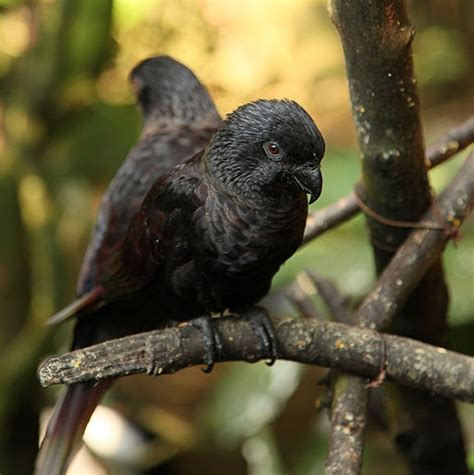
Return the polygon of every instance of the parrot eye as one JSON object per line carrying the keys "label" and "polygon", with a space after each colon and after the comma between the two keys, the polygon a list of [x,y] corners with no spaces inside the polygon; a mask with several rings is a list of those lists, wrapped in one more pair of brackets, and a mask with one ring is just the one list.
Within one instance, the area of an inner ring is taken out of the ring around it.
{"label": "parrot eye", "polygon": [[280,158],[281,153],[280,152],[280,148],[278,144],[274,142],[265,142],[263,146],[265,152],[267,156],[268,157],[274,159]]}

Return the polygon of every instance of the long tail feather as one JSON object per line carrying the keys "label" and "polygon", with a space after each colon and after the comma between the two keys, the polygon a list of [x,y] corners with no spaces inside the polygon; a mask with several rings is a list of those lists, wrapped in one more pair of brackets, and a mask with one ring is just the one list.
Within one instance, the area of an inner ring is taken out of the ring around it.
{"label": "long tail feather", "polygon": [[72,302],[64,308],[55,314],[46,321],[47,325],[53,325],[57,324],[66,320],[70,317],[76,314],[78,311],[91,306],[99,302],[103,296],[104,290],[101,286],[94,288],[90,291],[81,296]]}
{"label": "long tail feather", "polygon": [[49,423],[37,457],[34,475],[60,475],[64,474],[75,453],[81,445],[83,433],[91,416],[104,393],[112,382],[107,380],[94,385],[90,383],[85,383],[68,386],[55,406],[53,415]]}

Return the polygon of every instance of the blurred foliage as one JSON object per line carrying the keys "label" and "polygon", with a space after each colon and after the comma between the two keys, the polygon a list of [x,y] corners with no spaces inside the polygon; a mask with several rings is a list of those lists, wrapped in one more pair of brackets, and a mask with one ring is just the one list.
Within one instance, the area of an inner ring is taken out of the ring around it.
{"label": "blurred foliage", "polygon": [[[209,422],[213,433],[218,443],[224,447],[236,448],[240,445],[242,436],[248,438],[256,436],[282,411],[288,399],[298,386],[302,370],[301,365],[286,361],[279,361],[270,369],[262,365],[254,365],[247,367],[244,372],[238,367],[232,368],[221,381],[221,385],[217,388],[213,399],[209,402],[210,410],[206,418]],[[234,396],[238,394],[238,399]]]}
{"label": "blurred foliage", "polygon": [[[0,471],[5,475],[31,473],[40,407],[56,393],[39,389],[35,376],[36,365],[45,354],[67,348],[71,328],[45,329],[44,319],[74,296],[75,279],[102,193],[140,131],[140,119],[127,83],[128,72],[138,61],[155,54],[169,54],[189,65],[209,88],[223,114],[244,102],[262,97],[289,97],[300,102],[316,119],[326,138],[328,152],[323,164],[325,188],[316,208],[327,204],[350,191],[359,173],[342,52],[335,28],[330,24],[324,1],[142,0],[72,0],[52,1],[0,0],[0,271]],[[133,420],[140,421],[161,448],[155,460],[168,460],[159,473],[187,473],[191,470],[209,473],[242,473],[246,466],[249,474],[316,474],[322,472],[326,445],[326,417],[313,410],[314,399],[320,396],[315,382],[322,374],[280,361],[273,369],[259,365],[225,365],[207,379],[198,371],[187,371],[166,379],[130,378],[119,383],[114,401]],[[414,49],[428,143],[471,113],[474,96],[474,3],[470,0],[411,2],[416,34]],[[335,280],[343,291],[358,300],[374,282],[370,250],[361,216],[302,248],[274,279],[275,290],[287,285],[303,268],[313,268]],[[474,330],[472,281],[474,276],[474,225],[472,220],[464,226],[462,243],[449,246],[444,259],[451,292],[452,346],[471,352]],[[374,429],[370,431],[366,473],[388,472],[400,474],[400,463],[386,439]],[[442,189],[460,165],[460,157],[431,173],[433,188]],[[473,421],[472,407],[463,406],[463,418]],[[464,425],[473,439],[473,423]],[[313,296],[313,287],[304,289]]]}

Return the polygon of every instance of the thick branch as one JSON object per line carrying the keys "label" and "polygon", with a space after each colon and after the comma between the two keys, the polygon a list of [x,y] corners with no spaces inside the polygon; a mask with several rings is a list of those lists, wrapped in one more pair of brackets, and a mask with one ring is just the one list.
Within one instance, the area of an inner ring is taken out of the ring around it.
{"label": "thick branch", "polygon": [[331,410],[331,424],[332,428],[329,443],[329,453],[326,461],[325,474],[330,475],[351,474],[360,473],[362,465],[362,459],[359,454],[363,452],[364,437],[366,426],[366,418],[359,415],[366,413],[368,402],[368,394],[364,386],[359,384],[359,378],[350,374],[346,374],[336,380],[334,387],[334,395]]}
{"label": "thick branch", "polygon": [[[306,226],[304,238],[304,243],[308,242],[330,229],[331,229],[348,220],[359,213],[360,209],[356,199],[355,193],[352,192],[325,208],[318,210],[309,214]],[[425,165],[429,169],[434,168],[470,145],[474,142],[474,116],[472,116],[440,138],[437,143],[427,149]]]}
{"label": "thick branch", "polygon": [[[383,349],[382,337],[385,341],[388,377],[402,384],[474,403],[474,358],[406,338],[381,334],[372,330],[351,327],[343,324],[309,319],[297,319],[287,318],[275,320],[276,335],[280,344],[282,358],[303,363],[338,368],[371,378],[378,373]],[[39,380],[44,387],[53,384],[70,384],[146,372],[158,374],[173,373],[188,366],[205,364],[206,348],[200,332],[193,325],[183,324],[177,327],[134,335],[106,342],[47,359],[39,368]],[[216,319],[215,324],[223,343],[222,361],[256,361],[267,357],[259,339],[245,319],[231,316]]]}
{"label": "thick branch", "polygon": [[[412,232],[405,242],[401,245],[394,257],[379,278],[375,287],[366,298],[360,307],[356,318],[360,325],[381,330],[387,329],[390,325],[392,320],[430,267],[438,258],[445,244],[450,237],[450,233],[456,233],[459,226],[469,213],[474,205],[474,151],[467,159],[455,177],[433,206],[421,219],[421,223],[427,223],[427,229],[418,229]],[[445,230],[435,229],[429,229],[430,224],[447,226]]]}
{"label": "thick branch", "polygon": [[[363,453],[364,436],[367,423],[366,418],[360,415],[366,412],[369,400],[365,386],[359,384],[359,378],[351,374],[337,375],[333,389],[333,395],[331,407],[331,424],[332,428],[330,436],[328,457],[326,461],[325,474],[332,475],[360,473],[363,459],[358,455]],[[351,324],[355,321],[354,316],[349,309],[344,298],[333,283],[312,272],[309,274],[335,321]],[[384,344],[381,340],[381,349],[384,349]],[[385,357],[381,355],[382,359],[379,361],[384,361]]]}
{"label": "thick branch", "polygon": [[[394,221],[417,221],[430,206],[431,194],[426,172],[424,144],[419,109],[419,102],[414,74],[411,47],[415,31],[409,21],[405,0],[371,0],[363,2],[349,2],[342,0],[331,0],[332,18],[338,28],[345,55],[353,113],[359,144],[362,154],[362,185],[358,192],[367,207],[366,216],[373,247],[376,271],[378,275],[390,264],[390,271],[384,272],[381,282],[361,307],[358,317],[359,324],[374,327],[387,326],[392,319],[394,331],[438,344],[444,341],[446,333],[447,290],[439,255],[445,240],[432,245],[425,238],[424,231],[411,235],[419,238],[431,251],[431,255],[414,240],[405,257],[400,252],[393,258],[394,252],[406,238],[408,231],[406,227],[394,225]],[[392,398],[392,429],[397,430],[396,441],[402,436],[408,442],[397,446],[402,450],[413,473],[433,473],[434,466],[438,474],[467,473],[464,446],[460,427],[453,402],[443,398],[432,398],[429,394],[397,388],[398,398]],[[376,290],[387,291],[387,280],[393,284],[399,295],[390,303]],[[338,450],[343,456],[363,445],[346,437],[345,448]],[[372,317],[367,315],[369,309],[374,308],[373,301],[377,302],[383,313]],[[366,410],[361,406],[357,417],[364,418]],[[412,265],[412,259],[415,263],[411,270],[397,264]],[[363,380],[354,383],[362,390]],[[434,215],[424,217],[433,221]],[[363,457],[360,450],[355,456]],[[406,277],[413,280],[407,284]]]}

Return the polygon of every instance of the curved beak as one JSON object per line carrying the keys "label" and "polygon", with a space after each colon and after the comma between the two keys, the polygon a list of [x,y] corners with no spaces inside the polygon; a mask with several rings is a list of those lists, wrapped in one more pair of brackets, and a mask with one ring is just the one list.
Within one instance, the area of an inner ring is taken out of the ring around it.
{"label": "curved beak", "polygon": [[321,172],[319,168],[311,169],[304,168],[300,168],[295,170],[292,175],[297,186],[299,191],[302,191],[307,194],[310,195],[309,204],[311,204],[316,201],[319,197],[321,193],[322,189],[322,176]]}

